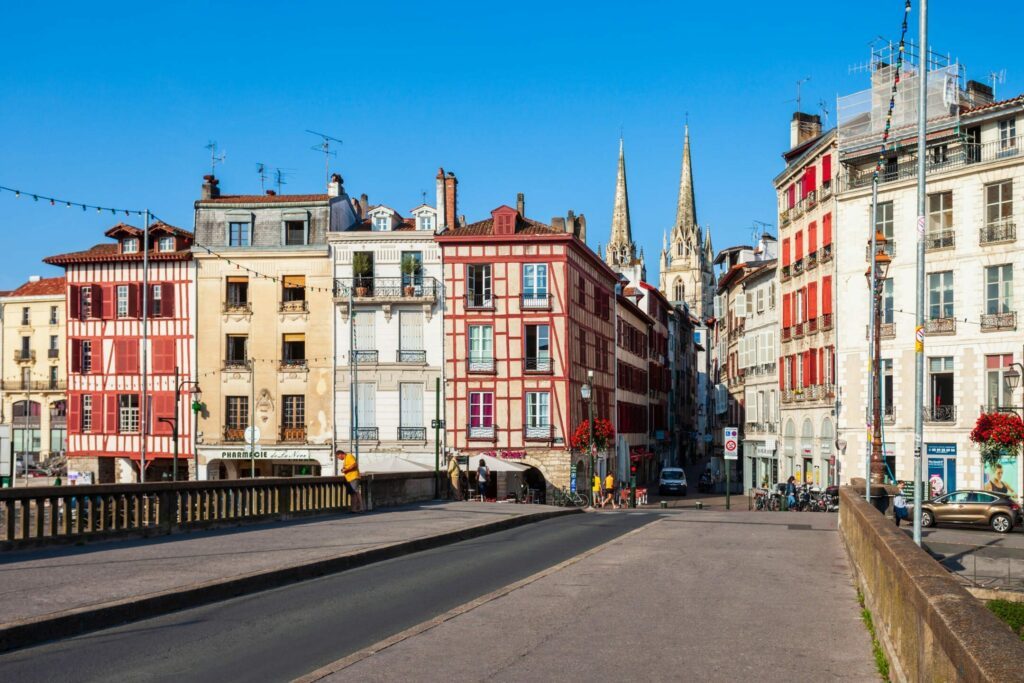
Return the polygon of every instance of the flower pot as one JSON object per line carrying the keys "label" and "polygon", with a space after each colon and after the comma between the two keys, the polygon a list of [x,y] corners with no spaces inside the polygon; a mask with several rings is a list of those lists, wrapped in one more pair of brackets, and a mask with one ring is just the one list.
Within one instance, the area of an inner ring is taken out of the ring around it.
{"label": "flower pot", "polygon": [[403,290],[406,297],[411,297],[415,295],[415,286],[411,285],[406,285]]}
{"label": "flower pot", "polygon": [[364,286],[357,286],[355,289],[357,297],[366,297],[368,294],[368,287]]}

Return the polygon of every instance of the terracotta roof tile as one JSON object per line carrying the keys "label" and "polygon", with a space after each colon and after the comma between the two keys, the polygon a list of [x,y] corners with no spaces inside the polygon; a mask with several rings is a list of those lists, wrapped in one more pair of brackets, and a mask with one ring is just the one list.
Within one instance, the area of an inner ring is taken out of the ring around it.
{"label": "terracotta roof tile", "polygon": [[16,289],[4,295],[9,297],[60,295],[65,294],[65,286],[66,282],[64,277],[55,277],[53,278],[43,278],[34,282],[27,282]]}
{"label": "terracotta roof tile", "polygon": [[330,198],[327,194],[265,195],[221,195],[215,198],[196,200],[200,204],[217,203],[296,203],[325,201]]}
{"label": "terracotta roof tile", "polygon": [[[515,233],[517,235],[562,235],[567,234],[548,225],[517,215]],[[462,237],[467,236],[486,236],[493,235],[493,218],[488,218],[477,222],[447,230],[444,234],[448,236]]]}
{"label": "terracotta roof tile", "polygon": [[1019,103],[1024,104],[1024,93],[1011,98],[964,109],[964,113],[972,113],[1007,105]]}

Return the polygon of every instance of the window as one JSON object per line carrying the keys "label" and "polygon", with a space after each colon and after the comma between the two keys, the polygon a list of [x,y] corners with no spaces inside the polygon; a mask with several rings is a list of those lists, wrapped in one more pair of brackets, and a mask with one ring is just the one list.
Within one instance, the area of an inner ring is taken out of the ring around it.
{"label": "window", "polygon": [[928,195],[928,229],[929,235],[939,238],[953,229],[953,193],[950,191]]}
{"label": "window", "polygon": [[118,285],[116,288],[116,314],[118,318],[126,318],[129,314],[129,289],[128,285]]}
{"label": "window", "polygon": [[122,394],[118,396],[118,411],[119,415],[118,422],[120,433],[138,433],[140,428],[139,396],[135,394]]}
{"label": "window", "polygon": [[467,269],[467,307],[489,307],[493,305],[492,294],[491,264],[468,264]]}
{"label": "window", "polygon": [[[304,430],[305,426],[305,399],[304,395],[286,395],[282,397],[282,430]],[[288,438],[288,434],[282,434],[282,438]]]}
{"label": "window", "polygon": [[425,362],[425,348],[423,336],[423,327],[424,317],[422,311],[400,311],[399,316],[400,335],[399,342],[399,362]]}
{"label": "window", "polygon": [[228,309],[235,309],[246,308],[248,305],[248,277],[228,277],[226,283],[227,287],[226,292],[226,301]]}
{"label": "window", "polygon": [[1012,195],[1013,185],[1012,180],[1005,180],[985,186],[986,225],[997,225],[1010,222],[1013,211],[1013,204]]}
{"label": "window", "polygon": [[92,368],[92,341],[88,339],[85,339],[80,341],[81,353],[81,361],[80,366],[82,374],[87,374],[91,372]]}
{"label": "window", "polygon": [[229,235],[228,246],[237,247],[246,247],[251,246],[251,223],[247,222],[229,222]]}
{"label": "window", "polygon": [[880,230],[887,240],[893,241],[894,216],[893,201],[878,203],[876,207],[875,222],[875,226],[876,232]]}
{"label": "window", "polygon": [[[424,428],[423,403],[423,384],[417,383],[401,383],[399,387],[400,399],[400,427],[407,429]],[[416,437],[425,438],[425,433]],[[412,433],[403,436],[413,437]]]}
{"label": "window", "polygon": [[954,390],[953,357],[931,357],[929,361],[929,376],[931,405],[935,410],[930,411],[930,417],[937,421],[949,421],[949,407],[953,406]]}
{"label": "window", "polygon": [[470,392],[470,400],[469,404],[470,410],[469,420],[470,436],[493,436],[494,432],[493,414],[494,392]]}
{"label": "window", "polygon": [[376,311],[372,310],[358,312],[353,321],[354,327],[354,349],[361,351],[377,351],[375,336],[375,325]]}
{"label": "window", "polygon": [[379,215],[374,217],[372,227],[373,231],[386,231],[390,229],[390,217],[386,215]]}
{"label": "window", "polygon": [[953,271],[928,274],[929,312],[929,319],[934,320],[939,319],[952,318],[954,314],[953,291]]}
{"label": "window", "polygon": [[774,310],[776,306],[776,290],[775,283],[771,282],[768,289],[769,303],[769,309]]}
{"label": "window", "polygon": [[894,384],[893,359],[880,359],[880,376],[882,384],[882,397],[883,415],[890,415],[894,414]]}
{"label": "window", "polygon": [[173,252],[176,248],[176,241],[174,236],[165,236],[158,237],[158,250],[161,252]]}
{"label": "window", "polygon": [[232,368],[247,367],[247,335],[227,335],[226,339],[225,354],[225,367]]}
{"label": "window", "polygon": [[1013,360],[1013,354],[986,355],[986,401],[989,413],[1001,407],[1012,404],[1012,397],[1005,386],[1004,374],[1010,367]]}
{"label": "window", "polygon": [[423,282],[423,265],[422,252],[418,251],[403,251],[401,257],[402,287],[413,286],[422,286]]}
{"label": "window", "polygon": [[418,230],[434,230],[434,225],[435,223],[433,214],[423,213],[418,218]]}
{"label": "window", "polygon": [[285,366],[305,366],[305,343],[304,334],[287,334],[283,335],[282,361]]}
{"label": "window", "polygon": [[674,285],[674,300],[678,302],[685,302],[685,285],[681,278],[677,278],[677,279]]}
{"label": "window", "polygon": [[58,306],[50,306],[50,312],[49,321],[52,326],[58,324]]}
{"label": "window", "polygon": [[586,332],[582,329],[580,329],[578,338],[579,348],[579,362],[581,366],[587,367],[587,347]]}
{"label": "window", "polygon": [[139,249],[139,240],[136,238],[127,238],[122,241],[122,253],[127,254],[131,254],[138,253]]}
{"label": "window", "polygon": [[550,432],[550,394],[546,392],[526,392],[526,437],[536,436],[547,437]]}
{"label": "window", "polygon": [[534,298],[547,297],[548,291],[548,268],[547,264],[524,264],[523,269],[523,293],[525,297]]}
{"label": "window", "polygon": [[282,280],[282,303],[281,307],[283,311],[306,311],[306,300],[305,275],[285,275]]}
{"label": "window", "polygon": [[149,316],[152,317],[162,317],[162,285],[151,285],[151,296]]}
{"label": "window", "polygon": [[32,367],[24,367],[20,369],[21,379],[21,388],[26,390],[31,388]]}
{"label": "window", "polygon": [[765,308],[765,287],[759,287],[756,291],[756,310],[759,314],[764,312]]}
{"label": "window", "polygon": [[31,337],[27,336],[22,336],[21,339],[20,360],[29,360],[31,357]]}
{"label": "window", "polygon": [[92,429],[92,396],[87,394],[81,396],[81,421],[80,428],[83,433],[89,433]]}
{"label": "window", "polygon": [[226,428],[234,430],[245,430],[249,425],[249,396],[228,396],[226,399]]}
{"label": "window", "polygon": [[376,403],[376,384],[372,383],[361,383],[356,384],[357,394],[357,422],[360,431],[365,430],[371,430],[376,431],[376,415],[375,411]]}
{"label": "window", "polygon": [[[59,352],[59,339],[58,335],[50,335],[49,340],[49,350],[52,352]],[[50,357],[56,357],[56,353],[52,353]]]}
{"label": "window", "polygon": [[48,381],[50,389],[58,389],[58,366],[50,366],[48,369]]}
{"label": "window", "polygon": [[928,151],[932,165],[940,165],[946,163],[948,160],[948,144],[938,144],[931,147]]}
{"label": "window", "polygon": [[30,325],[30,307],[22,307],[21,325]]}
{"label": "window", "polygon": [[894,297],[893,278],[888,278],[884,280],[882,301],[883,311],[883,315],[882,322],[886,324],[892,324],[894,321]]}
{"label": "window", "polygon": [[999,133],[1000,151],[1015,150],[1017,146],[1016,135],[1016,129],[1015,118],[1000,120],[998,125]]}
{"label": "window", "polygon": [[542,371],[551,371],[550,344],[550,327],[546,325],[525,325],[525,370]]}
{"label": "window", "polygon": [[307,243],[306,236],[306,221],[302,220],[288,220],[284,222],[284,244],[288,246],[303,245]]}
{"label": "window", "polygon": [[88,286],[80,287],[80,319],[92,318],[92,288]]}
{"label": "window", "polygon": [[586,304],[587,288],[587,284],[585,278],[581,273],[578,278],[578,303],[580,306],[585,308]]}
{"label": "window", "polygon": [[493,344],[493,327],[489,325],[470,325],[469,330],[469,364],[470,370],[490,370],[494,367]]}
{"label": "window", "polygon": [[1012,263],[1003,265],[991,266],[985,268],[985,282],[986,314],[992,314],[1008,313],[1012,311],[1013,291],[1013,276]]}

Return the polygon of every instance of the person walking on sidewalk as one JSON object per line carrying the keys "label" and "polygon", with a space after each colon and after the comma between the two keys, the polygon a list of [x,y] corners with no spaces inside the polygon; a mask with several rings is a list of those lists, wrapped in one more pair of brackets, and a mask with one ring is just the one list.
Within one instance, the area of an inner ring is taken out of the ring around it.
{"label": "person walking on sidewalk", "polygon": [[601,481],[598,474],[594,473],[592,481],[592,486],[591,507],[598,507],[601,499]]}
{"label": "person walking on sidewalk", "polygon": [[796,505],[796,492],[795,477],[791,476],[787,479],[786,490],[787,508],[792,511]]}
{"label": "person walking on sidewalk", "polygon": [[895,525],[899,527],[902,520],[908,517],[907,503],[902,489],[898,489],[893,501],[894,507],[894,517]]}
{"label": "person walking on sidewalk", "polygon": [[342,472],[345,479],[345,486],[352,498],[352,511],[358,513],[363,512],[363,503],[360,490],[360,475],[357,462],[353,454],[339,450],[336,454],[339,458],[343,456],[343,463]]}
{"label": "person walking on sidewalk", "polygon": [[447,471],[449,478],[452,498],[457,501],[462,500],[462,496],[460,484],[460,470],[456,456],[450,456]]}
{"label": "person walking on sidewalk", "polygon": [[478,490],[482,503],[484,500],[486,495],[489,482],[489,477],[490,473],[485,461],[482,457],[479,461],[477,473],[478,480],[477,482]]}
{"label": "person walking on sidewalk", "polygon": [[613,509],[618,509],[618,505],[615,499],[615,495],[616,489],[615,484],[615,480],[611,472],[609,471],[605,478],[604,487],[604,497],[601,503],[601,509],[608,503],[611,503]]}

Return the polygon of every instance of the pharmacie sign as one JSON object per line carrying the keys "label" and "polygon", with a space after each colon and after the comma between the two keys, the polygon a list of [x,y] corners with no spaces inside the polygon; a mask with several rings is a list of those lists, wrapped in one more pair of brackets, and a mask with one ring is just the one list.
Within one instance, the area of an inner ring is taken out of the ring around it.
{"label": "pharmacie sign", "polygon": [[285,449],[279,450],[256,450],[252,451],[241,449],[243,450],[227,450],[208,454],[208,459],[239,460],[260,459],[275,460],[311,460],[315,459],[308,450]]}

